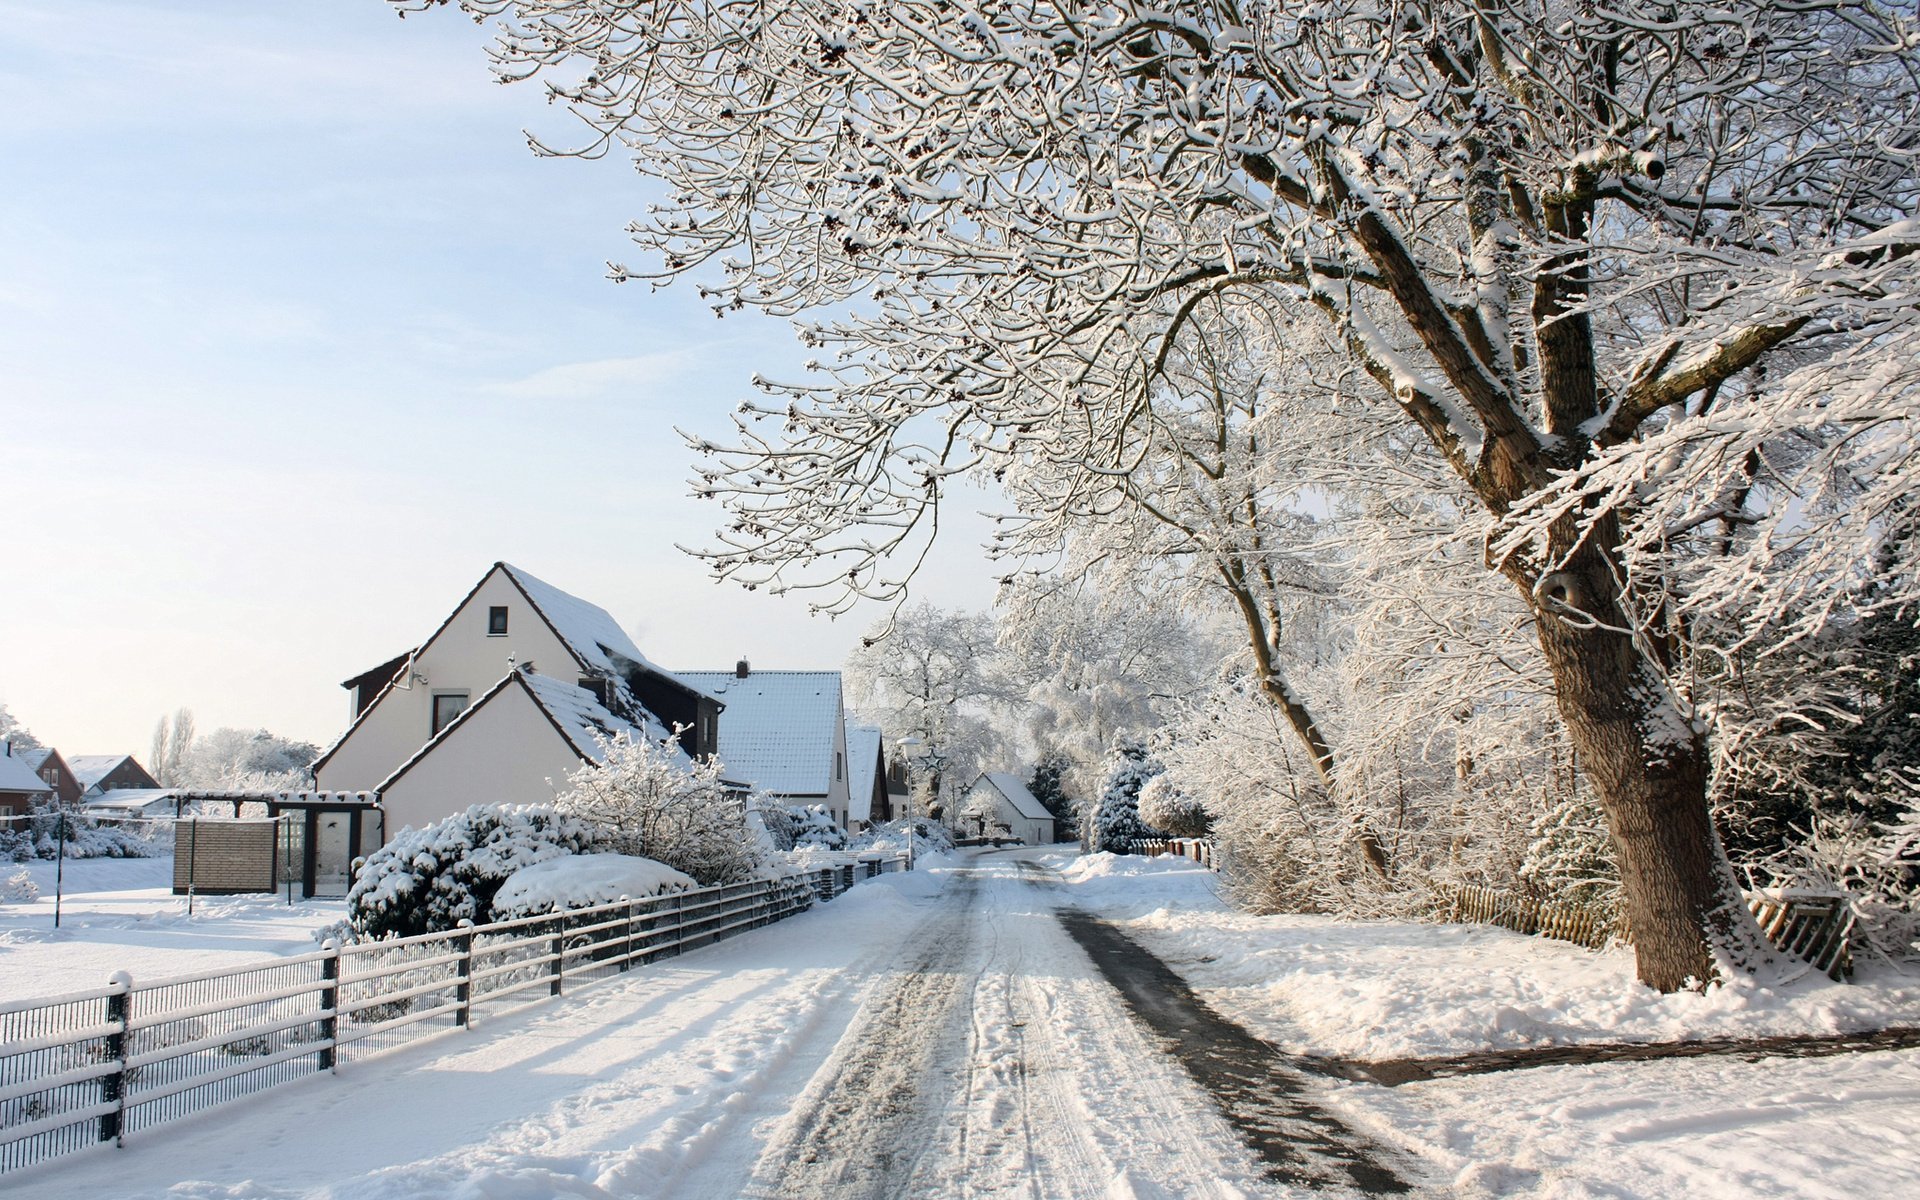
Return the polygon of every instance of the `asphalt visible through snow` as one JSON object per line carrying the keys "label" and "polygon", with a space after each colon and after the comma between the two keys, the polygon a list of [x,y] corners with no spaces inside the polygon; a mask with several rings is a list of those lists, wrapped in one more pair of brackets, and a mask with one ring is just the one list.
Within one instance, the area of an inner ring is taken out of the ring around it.
{"label": "asphalt visible through snow", "polygon": [[[1169,968],[1116,930],[1061,903],[1044,867],[1013,855],[982,855],[959,871],[936,911],[913,935],[786,1115],[776,1119],[737,1194],[754,1197],[1063,1196],[1245,1196],[1256,1179],[1282,1193],[1391,1194],[1409,1190],[1386,1151],[1352,1130],[1315,1100],[1329,1086],[1205,1006]],[[687,1183],[725,1190],[734,1182],[713,1174]]]}

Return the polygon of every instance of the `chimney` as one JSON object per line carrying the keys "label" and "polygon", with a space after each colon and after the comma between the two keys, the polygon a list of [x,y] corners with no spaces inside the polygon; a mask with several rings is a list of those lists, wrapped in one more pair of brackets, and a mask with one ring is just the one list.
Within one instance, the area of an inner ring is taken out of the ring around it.
{"label": "chimney", "polygon": [[743,658],[737,661],[735,671],[735,675],[737,679],[745,679],[749,677],[750,673],[749,663],[747,659]]}

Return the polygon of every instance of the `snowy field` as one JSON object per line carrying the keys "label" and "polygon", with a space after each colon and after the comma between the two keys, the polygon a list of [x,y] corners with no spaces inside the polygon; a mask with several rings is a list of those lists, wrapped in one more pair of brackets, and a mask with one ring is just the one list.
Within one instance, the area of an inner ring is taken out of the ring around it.
{"label": "snowy field", "polygon": [[[1203,1092],[1137,1020],[1054,916],[1068,906],[1101,912],[1173,961],[1206,998],[1286,1048],[1368,1059],[1554,1042],[1843,1027],[1914,1019],[1912,986],[1874,977],[1852,989],[1808,982],[1771,995],[1658,999],[1633,984],[1628,960],[1492,930],[1248,917],[1218,903],[1209,874],[1187,864],[1018,851],[936,860],[920,873],[885,876],[792,920],[599,984],[557,1003],[303,1082],[0,1182],[5,1193],[54,1200],[120,1196],[177,1200],[543,1200],[547,1198],[958,1196],[1084,1197],[1102,1200],[1309,1195],[1272,1179]],[[1920,1196],[1920,1051],[1799,1060],[1726,1057],[1524,1070],[1387,1087],[1315,1080],[1313,1102],[1376,1142],[1417,1193],[1562,1199]],[[266,908],[209,920],[205,928],[273,952]],[[176,910],[101,914],[142,934],[176,927]],[[111,923],[74,941],[90,957],[112,942]],[[284,914],[277,932],[299,942],[298,919]],[[1021,860],[1041,857],[1060,872],[1051,878]]]}
{"label": "snowy field", "polygon": [[[187,898],[171,894],[171,857],[148,859],[80,859],[66,862],[61,928],[53,928],[55,862],[23,863],[41,893],[32,903],[0,903],[0,1001],[50,995],[102,986],[115,971],[126,971],[140,981],[239,964],[265,956],[304,953],[317,948],[311,932],[344,917],[344,901],[297,901],[290,906],[283,896],[195,897],[193,917],[187,915]],[[0,869],[9,875],[19,868],[9,863]]]}

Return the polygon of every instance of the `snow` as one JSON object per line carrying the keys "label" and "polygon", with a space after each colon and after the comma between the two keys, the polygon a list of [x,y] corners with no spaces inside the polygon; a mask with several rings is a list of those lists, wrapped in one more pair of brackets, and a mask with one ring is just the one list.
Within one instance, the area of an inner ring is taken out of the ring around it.
{"label": "snow", "polygon": [[1002,772],[988,772],[981,777],[1001,794],[1022,817],[1033,820],[1052,821],[1055,816],[1032,795],[1024,783],[1018,776]]}
{"label": "snow", "polygon": [[753,671],[743,680],[732,671],[679,671],[675,675],[719,698],[726,707],[719,720],[717,756],[725,766],[728,777],[742,780],[776,796],[825,796],[831,791],[838,725],[843,719],[839,671]]}
{"label": "snow", "polygon": [[102,779],[132,756],[122,754],[103,755],[79,755],[68,759],[68,766],[83,791],[90,791]]}
{"label": "snow", "polygon": [[848,725],[846,729],[849,798],[848,821],[865,823],[872,820],[872,800],[876,786],[883,732],[877,727]]}
{"label": "snow", "polygon": [[0,791],[15,792],[50,793],[52,789],[35,773],[33,768],[21,758],[10,754],[0,754]]}
{"label": "snow", "polygon": [[143,980],[238,965],[267,957],[314,951],[313,931],[343,919],[343,900],[286,900],[286,895],[196,896],[193,915],[187,916],[187,898],[171,894],[172,859],[69,859],[65,864],[61,927],[53,929],[56,862],[46,861],[0,865],[0,875],[24,869],[41,893],[32,903],[0,903],[0,1002],[101,987],[116,970]]}
{"label": "snow", "polygon": [[657,670],[607,611],[541,580],[522,569],[503,562],[499,565],[519,587],[557,635],[569,646],[587,668],[617,678],[622,674],[611,656],[616,655],[651,670]]}
{"label": "snow", "polygon": [[1256,916],[1234,911],[1217,896],[1217,875],[1185,859],[1053,852],[1079,904],[1107,916],[1182,973],[1211,1004],[1258,1035],[1295,1053],[1373,1061],[1564,1044],[1854,1032],[1920,1022],[1920,979],[1862,962],[1852,984],[1837,984],[1810,970],[1790,984],[1772,988],[1744,980],[1700,994],[1663,995],[1637,982],[1630,949],[1594,953],[1570,944],[1493,927],[1284,915]]}
{"label": "snow", "polygon": [[[610,738],[622,732],[629,733],[634,739],[661,742],[671,736],[664,726],[650,720],[644,728],[639,728],[608,711],[586,690],[547,675],[521,671],[520,677],[537,703],[552,717],[582,756],[592,761],[600,761],[604,756],[598,738]],[[675,740],[668,748],[678,761],[689,761]]]}
{"label": "snow", "polygon": [[[1204,1095],[1137,1021],[1051,914],[1063,905],[1083,905],[1161,949],[1213,1004],[1323,1050],[1352,1045],[1333,1010],[1342,1002],[1381,1003],[1430,1031],[1410,1040],[1449,1051],[1503,1043],[1497,1030],[1443,1029],[1442,1011],[1482,1005],[1523,983],[1559,998],[1568,1023],[1600,1023],[1634,988],[1626,961],[1499,931],[1234,914],[1217,900],[1210,872],[1176,861],[1024,850],[922,860],[922,871],[882,876],[796,918],[584,987],[551,1004],[275,1090],[60,1162],[8,1175],[6,1189],[39,1199],[348,1200],[890,1195],[1232,1198],[1307,1196],[1266,1177]],[[1385,1086],[1327,1080],[1314,1094],[1331,1114],[1394,1151],[1417,1192],[1555,1200],[1756,1200],[1920,1195],[1920,1051],[1800,1059],[1723,1057],[1536,1069]],[[1674,1028],[1718,1032],[1732,1019],[1709,999],[1691,997],[1663,1013]],[[1343,999],[1299,1012],[1295,958]],[[1391,1044],[1376,1012],[1356,1014],[1370,1052]],[[1415,958],[1431,989],[1409,989],[1397,965]],[[1777,1015],[1808,1017],[1807,995],[1774,1000]],[[1853,991],[1889,1001],[1888,984],[1874,979]],[[1058,867],[1056,886],[1034,864]]]}
{"label": "snow", "polygon": [[524,867],[507,878],[496,895],[492,906],[497,914],[517,916],[586,907],[692,889],[697,885],[692,878],[651,858],[609,853],[564,856]]}

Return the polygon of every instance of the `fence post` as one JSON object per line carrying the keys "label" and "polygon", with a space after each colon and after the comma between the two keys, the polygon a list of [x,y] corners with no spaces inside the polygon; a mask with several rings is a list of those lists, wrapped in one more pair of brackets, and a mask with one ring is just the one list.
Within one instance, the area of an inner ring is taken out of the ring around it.
{"label": "fence post", "polygon": [[851,889],[855,883],[853,864],[846,864],[840,869],[841,879],[841,891],[844,892]]}
{"label": "fence post", "polygon": [[471,1027],[471,978],[472,972],[473,922],[468,918],[460,918],[459,925],[462,931],[457,938],[459,958],[456,964],[457,977],[455,1022],[457,1027]]}
{"label": "fence post", "polygon": [[550,996],[561,996],[563,989],[564,919],[556,919],[553,923],[554,932],[551,938],[551,950],[552,956],[550,991]]}
{"label": "fence post", "polygon": [[619,972],[626,972],[630,970],[633,954],[633,938],[635,918],[635,905],[631,897],[624,896],[620,898],[624,906],[624,916],[622,950],[621,958],[618,967]]}
{"label": "fence post", "polygon": [[113,1104],[115,1108],[99,1117],[99,1141],[123,1144],[128,1069],[126,1064],[130,1019],[132,978],[125,971],[113,973],[108,983],[117,990],[106,998],[106,1020],[116,1028],[105,1038],[104,1052],[117,1066],[116,1071],[101,1078],[101,1097],[103,1103]]}
{"label": "fence post", "polygon": [[338,1018],[337,1014],[339,991],[340,945],[331,938],[322,943],[322,949],[326,956],[322,961],[321,1005],[323,1014],[321,1021],[321,1033],[324,1044],[318,1052],[318,1066],[320,1070],[337,1071]]}

